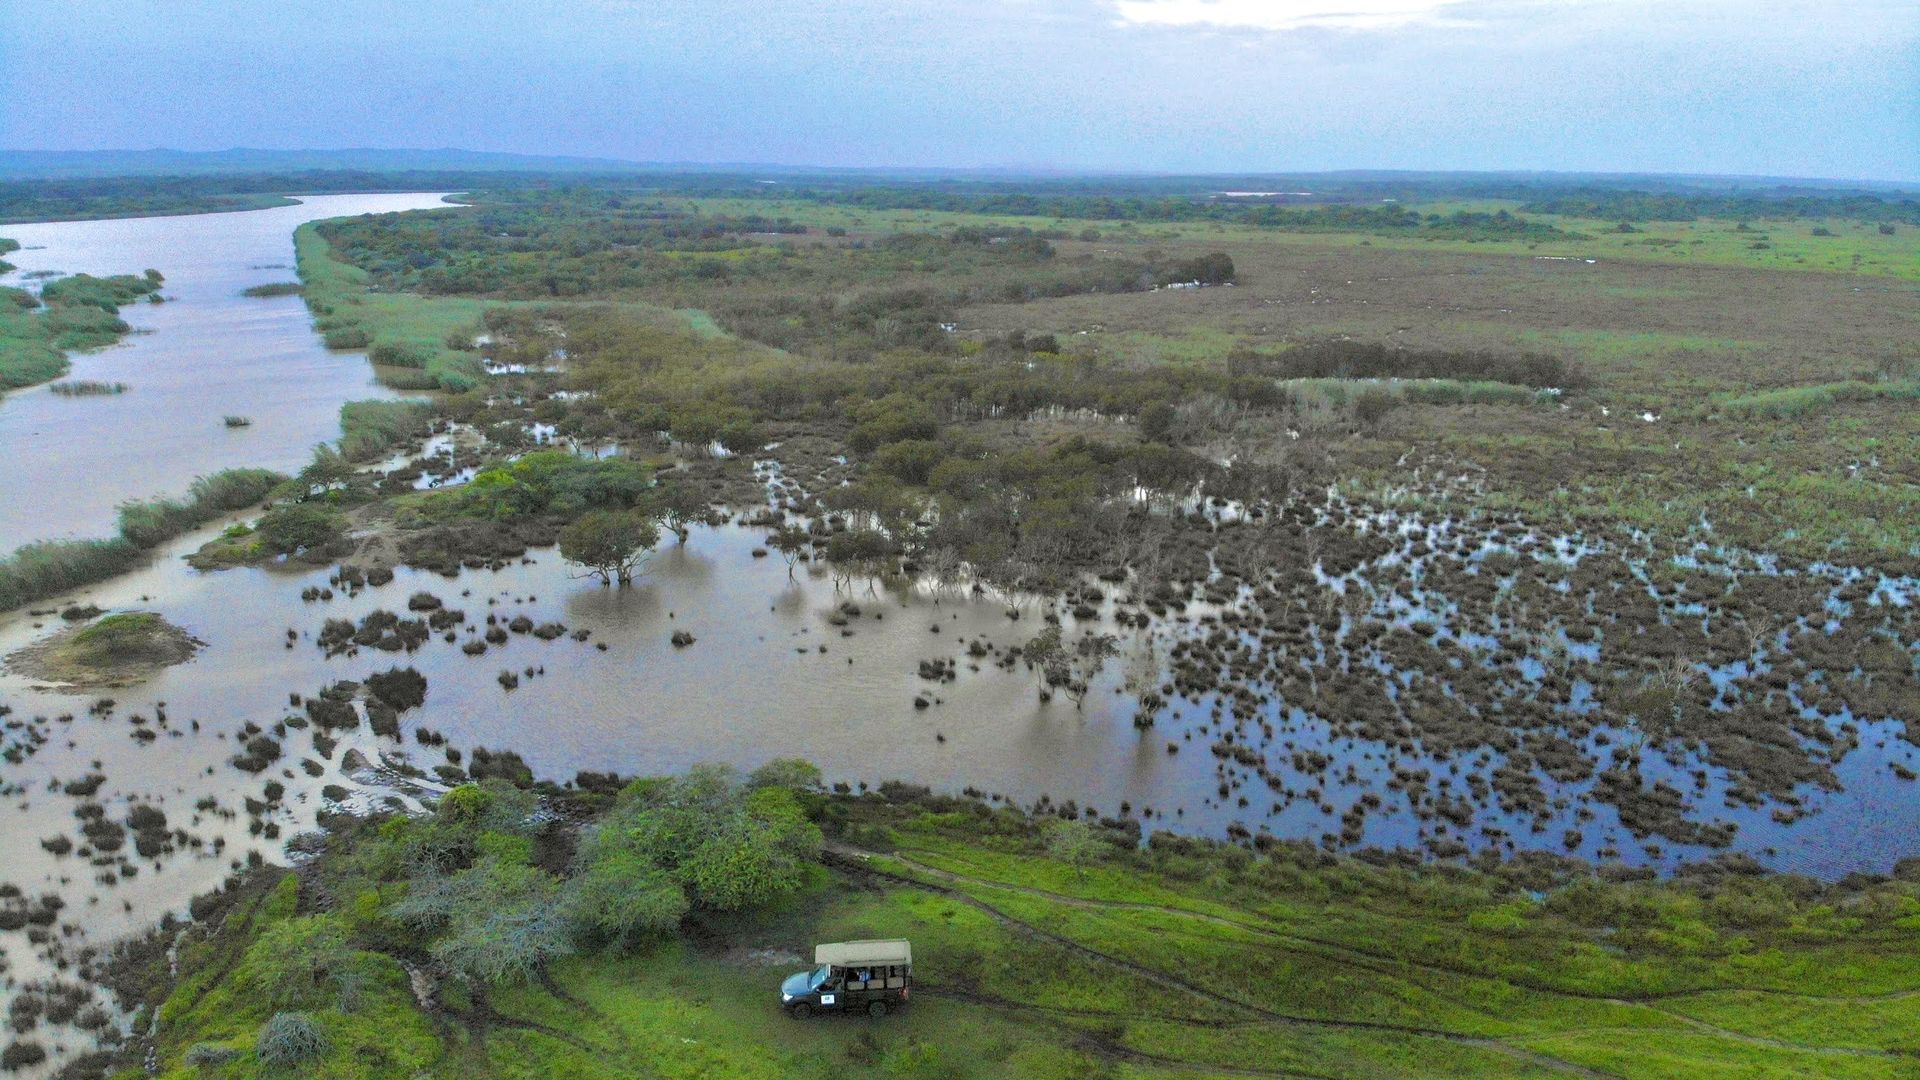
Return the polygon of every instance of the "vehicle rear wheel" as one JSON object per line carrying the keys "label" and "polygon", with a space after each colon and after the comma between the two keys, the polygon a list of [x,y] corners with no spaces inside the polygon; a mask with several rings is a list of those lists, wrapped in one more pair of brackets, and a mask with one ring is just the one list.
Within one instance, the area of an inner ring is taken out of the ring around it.
{"label": "vehicle rear wheel", "polygon": [[886,1016],[889,1010],[887,1003],[879,1000],[871,1001],[868,1007],[868,1011],[870,1016],[877,1019]]}
{"label": "vehicle rear wheel", "polygon": [[792,1017],[797,1020],[806,1020],[813,1014],[813,1008],[808,1002],[801,1002],[793,1005],[789,1010]]}

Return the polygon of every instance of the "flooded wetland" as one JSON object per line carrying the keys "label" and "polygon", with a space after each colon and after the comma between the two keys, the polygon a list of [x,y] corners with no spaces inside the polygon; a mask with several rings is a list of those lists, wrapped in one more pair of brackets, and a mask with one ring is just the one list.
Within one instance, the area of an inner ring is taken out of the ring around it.
{"label": "flooded wetland", "polygon": [[[1,614],[0,933],[7,982],[58,998],[104,946],[177,916],[238,869],[288,858],[328,814],[413,809],[470,778],[593,786],[720,761],[749,771],[781,757],[811,760],[838,791],[912,798],[917,787],[1130,830],[1365,853],[1380,862],[1564,857],[1656,874],[1708,859],[1829,879],[1890,872],[1920,837],[1920,644],[1913,560],[1804,559],[1604,520],[1548,521],[1521,507],[1474,506],[1477,479],[1452,461],[1406,471],[1391,488],[1328,481],[1301,463],[1298,429],[1274,427],[1262,452],[1228,421],[1220,460],[1102,459],[1083,440],[1134,418],[1088,397],[945,407],[952,459],[986,457],[973,424],[1006,424],[1023,443],[1061,440],[1123,479],[1090,503],[1099,541],[1044,541],[1043,519],[1024,519],[1008,551],[960,534],[970,510],[936,510],[868,486],[868,461],[910,484],[938,486],[934,439],[866,406],[821,425],[797,418],[626,416],[638,393],[608,371],[676,332],[684,295],[550,309],[521,297],[445,337],[449,354],[478,353],[487,383],[450,405],[399,413],[384,453],[301,478],[264,517],[250,507],[157,545],[143,568]],[[353,307],[241,293],[292,277],[292,229],[305,221],[439,206],[439,195],[333,196],[232,215],[10,226],[19,273],[163,271],[166,303],[127,309],[131,339],[74,361],[74,376],[126,384],[125,392],[74,399],[37,388],[0,399],[0,455],[16,465],[0,500],[0,547],[111,531],[117,506],[233,465],[299,473],[317,444],[339,438],[343,402],[401,397],[375,383],[364,353],[325,348]],[[572,554],[564,505],[635,507],[666,485],[689,495],[663,517],[634,585],[606,585]],[[708,365],[791,362],[806,332],[759,327],[743,307],[710,331],[670,340]],[[87,990],[47,1028],[78,1045],[130,1022]],[[119,666],[90,667],[72,655],[117,633]],[[1010,347],[1027,373],[1063,348],[1051,339]],[[330,236],[380,271],[376,236]],[[1554,409],[1532,388],[1491,408]],[[274,554],[276,527],[317,529]]]}

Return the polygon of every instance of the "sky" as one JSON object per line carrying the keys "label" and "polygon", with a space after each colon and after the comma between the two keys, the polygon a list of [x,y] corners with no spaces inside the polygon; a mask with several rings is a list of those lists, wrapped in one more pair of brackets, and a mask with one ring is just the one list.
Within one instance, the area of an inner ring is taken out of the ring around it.
{"label": "sky", "polygon": [[1670,172],[1920,181],[1920,0],[404,0],[0,0],[0,148],[19,149],[442,147],[669,162],[1087,169],[1148,172],[1257,172],[1355,168]]}

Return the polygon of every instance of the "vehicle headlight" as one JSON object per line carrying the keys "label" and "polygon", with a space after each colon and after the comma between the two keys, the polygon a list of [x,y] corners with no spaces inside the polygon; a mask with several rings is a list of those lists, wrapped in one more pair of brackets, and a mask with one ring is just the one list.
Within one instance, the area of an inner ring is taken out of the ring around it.
{"label": "vehicle headlight", "polygon": [[781,996],[783,1002],[791,1001],[793,996],[792,994],[783,991]]}

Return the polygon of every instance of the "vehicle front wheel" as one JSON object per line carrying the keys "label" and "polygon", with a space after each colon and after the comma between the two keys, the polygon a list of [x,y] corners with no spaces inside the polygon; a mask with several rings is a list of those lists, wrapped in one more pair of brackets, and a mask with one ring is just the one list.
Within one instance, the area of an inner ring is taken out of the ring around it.
{"label": "vehicle front wheel", "polygon": [[870,1016],[877,1019],[886,1016],[889,1010],[887,1003],[879,1000],[871,1001],[868,1007],[868,1011]]}
{"label": "vehicle front wheel", "polygon": [[801,1002],[793,1005],[789,1011],[791,1016],[797,1020],[806,1020],[813,1014],[813,1008],[808,1002]]}

